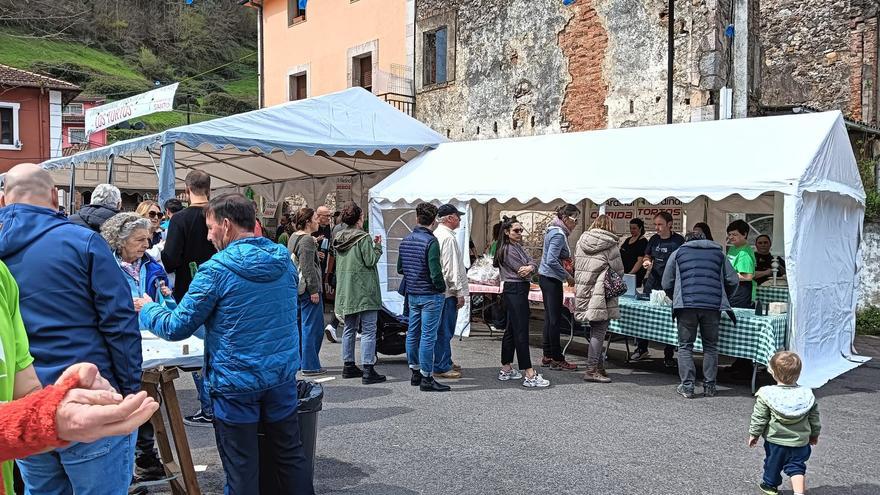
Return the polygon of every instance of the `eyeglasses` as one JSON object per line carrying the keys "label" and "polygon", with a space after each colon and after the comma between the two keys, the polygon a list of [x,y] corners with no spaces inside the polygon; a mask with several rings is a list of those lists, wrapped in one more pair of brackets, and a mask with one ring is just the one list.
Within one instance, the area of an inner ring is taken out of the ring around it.
{"label": "eyeglasses", "polygon": [[512,232],[517,233],[521,233],[525,230],[521,228],[516,228],[518,229],[512,229]]}
{"label": "eyeglasses", "polygon": [[154,211],[150,211],[149,210],[148,215],[150,218],[154,218],[161,217],[161,212]]}

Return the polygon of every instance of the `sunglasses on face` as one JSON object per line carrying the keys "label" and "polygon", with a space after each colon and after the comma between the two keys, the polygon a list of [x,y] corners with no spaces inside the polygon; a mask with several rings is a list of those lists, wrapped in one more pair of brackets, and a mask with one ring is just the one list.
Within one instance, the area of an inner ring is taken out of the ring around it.
{"label": "sunglasses on face", "polygon": [[517,233],[522,233],[524,229],[520,228],[515,228],[517,229],[512,229],[512,232]]}
{"label": "sunglasses on face", "polygon": [[161,217],[161,212],[154,211],[150,211],[149,210],[148,215],[150,218],[154,218]]}

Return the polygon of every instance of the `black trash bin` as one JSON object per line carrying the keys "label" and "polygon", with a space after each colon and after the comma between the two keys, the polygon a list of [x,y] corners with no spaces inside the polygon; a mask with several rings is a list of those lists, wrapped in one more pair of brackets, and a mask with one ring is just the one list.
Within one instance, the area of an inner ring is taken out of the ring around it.
{"label": "black trash bin", "polygon": [[[314,465],[317,435],[317,413],[322,410],[324,392],[321,384],[300,380],[297,384],[298,396],[298,416],[301,439],[310,470],[314,475]],[[260,489],[261,495],[272,495],[285,493],[280,486],[276,475],[277,469],[268,447],[262,425],[259,428],[260,468]]]}

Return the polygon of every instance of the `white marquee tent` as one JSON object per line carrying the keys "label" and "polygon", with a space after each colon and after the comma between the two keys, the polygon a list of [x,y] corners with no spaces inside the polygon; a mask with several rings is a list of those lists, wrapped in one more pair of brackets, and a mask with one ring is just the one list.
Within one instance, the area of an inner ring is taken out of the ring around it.
{"label": "white marquee tent", "polygon": [[[865,197],[855,159],[840,111],[802,115],[743,119],[441,144],[405,165],[370,190],[371,228],[377,235],[388,229],[382,211],[411,208],[417,201],[456,202],[474,211],[481,205],[504,203],[579,203],[602,204],[611,198],[626,203],[641,199],[657,204],[667,198],[678,198],[693,211],[701,211],[705,221],[708,210],[757,201],[775,203],[775,211],[783,220],[775,223],[774,236],[783,241],[790,292],[790,348],[800,353],[805,363],[801,384],[814,388],[868,360],[853,353],[855,321]],[[467,239],[470,224],[463,224],[461,240]],[[385,293],[386,303],[393,301],[396,295]]]}
{"label": "white marquee tent", "polygon": [[316,185],[305,186],[296,181],[390,173],[419,153],[447,140],[428,127],[361,88],[351,88],[340,92],[175,128],[44,162],[42,166],[48,170],[73,169],[75,185],[91,186],[108,181],[108,164],[115,184],[123,188],[159,190],[160,203],[174,196],[175,189],[182,190],[182,180],[191,169],[203,170],[212,177],[212,189],[252,186],[270,200],[280,200],[287,190],[312,190]]}

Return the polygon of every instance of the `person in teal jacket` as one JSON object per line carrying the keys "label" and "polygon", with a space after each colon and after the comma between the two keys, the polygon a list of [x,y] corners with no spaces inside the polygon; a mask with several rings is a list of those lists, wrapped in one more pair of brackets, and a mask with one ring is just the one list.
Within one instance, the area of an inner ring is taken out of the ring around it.
{"label": "person in teal jacket", "polygon": [[201,325],[205,326],[206,379],[214,411],[214,425],[218,448],[227,477],[226,494],[260,493],[260,456],[257,433],[258,426],[263,423],[276,469],[276,481],[290,493],[313,494],[312,473],[303,449],[296,410],[298,401],[296,374],[300,366],[297,314],[297,272],[285,247],[254,234],[256,219],[254,204],[241,194],[231,193],[212,199],[206,209],[207,235],[218,251],[212,258],[200,266],[187,292],[176,308],[172,310],[143,298],[135,301],[135,308],[141,307],[140,324],[162,338],[173,341],[182,340],[194,334]]}

